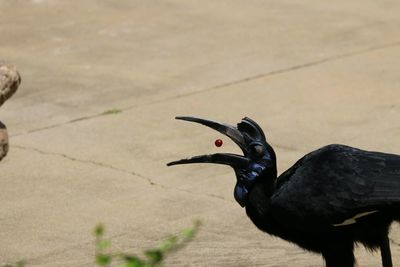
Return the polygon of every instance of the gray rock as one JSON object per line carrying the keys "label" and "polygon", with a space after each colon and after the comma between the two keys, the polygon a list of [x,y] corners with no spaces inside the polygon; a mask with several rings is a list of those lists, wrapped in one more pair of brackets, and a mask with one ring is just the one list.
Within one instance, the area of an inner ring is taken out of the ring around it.
{"label": "gray rock", "polygon": [[[21,82],[21,78],[15,67],[10,65],[6,65],[4,62],[0,61],[0,106],[16,92]],[[9,147],[8,137],[8,133],[5,125],[0,121],[0,160],[2,160],[7,154]]]}
{"label": "gray rock", "polygon": [[18,72],[14,66],[8,65],[1,61],[0,62],[0,106],[9,98],[16,92],[21,82],[21,78]]}

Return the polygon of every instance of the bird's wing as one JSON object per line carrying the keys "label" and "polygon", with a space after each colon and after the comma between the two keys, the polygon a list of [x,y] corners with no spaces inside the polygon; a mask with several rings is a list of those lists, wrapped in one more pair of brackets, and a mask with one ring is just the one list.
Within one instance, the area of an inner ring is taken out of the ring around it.
{"label": "bird's wing", "polygon": [[360,218],[396,209],[400,212],[400,156],[391,154],[365,151],[341,145],[328,145],[305,156],[278,178],[276,191],[271,198],[271,210],[276,219],[283,223],[297,224],[302,229],[309,227],[309,229],[343,226],[357,222]]}

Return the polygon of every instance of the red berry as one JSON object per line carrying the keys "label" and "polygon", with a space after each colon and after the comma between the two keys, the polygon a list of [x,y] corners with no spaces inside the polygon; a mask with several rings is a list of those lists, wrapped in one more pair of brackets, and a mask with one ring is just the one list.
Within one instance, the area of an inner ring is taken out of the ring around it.
{"label": "red berry", "polygon": [[215,146],[220,147],[222,146],[223,142],[221,139],[217,139],[215,142]]}

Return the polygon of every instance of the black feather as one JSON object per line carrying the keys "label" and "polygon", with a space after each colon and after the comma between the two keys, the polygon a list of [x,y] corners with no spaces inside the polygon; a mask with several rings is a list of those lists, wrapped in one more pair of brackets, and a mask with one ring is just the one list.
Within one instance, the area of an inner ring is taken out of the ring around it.
{"label": "black feather", "polygon": [[277,178],[276,159],[274,150],[267,142],[260,126],[249,118],[245,118],[235,127],[208,120],[192,117],[178,117],[181,119],[201,123],[226,135],[236,142],[243,151],[244,156],[214,155],[203,156],[169,163],[173,165],[187,163],[221,163],[230,165],[234,169],[237,181],[235,186],[234,195],[237,202],[246,209],[246,213],[256,226],[263,231],[294,243],[308,250],[321,253],[325,260],[327,267],[353,267],[355,260],[353,252],[354,244],[358,242],[373,250],[380,249],[383,267],[392,267],[390,248],[388,235],[389,227],[393,221],[400,221],[400,155],[366,151],[343,145],[329,145],[307,154]]}

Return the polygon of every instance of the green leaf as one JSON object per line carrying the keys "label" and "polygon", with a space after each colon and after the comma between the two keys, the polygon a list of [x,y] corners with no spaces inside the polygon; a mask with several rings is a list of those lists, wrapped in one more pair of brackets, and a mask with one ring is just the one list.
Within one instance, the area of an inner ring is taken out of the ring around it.
{"label": "green leaf", "polygon": [[162,252],[167,252],[167,251],[172,249],[177,243],[178,241],[178,237],[176,236],[170,236],[170,237],[162,242],[159,247]]}
{"label": "green leaf", "polygon": [[138,257],[133,255],[124,255],[123,258],[125,262],[121,267],[144,267],[145,265],[143,261]]}
{"label": "green leaf", "polygon": [[106,266],[110,264],[112,259],[110,255],[102,254],[97,254],[96,257],[96,263],[101,266]]}
{"label": "green leaf", "polygon": [[99,250],[104,250],[110,247],[111,245],[111,241],[107,240],[101,240],[97,242],[96,245]]}
{"label": "green leaf", "polygon": [[189,239],[193,238],[194,234],[195,234],[195,230],[192,228],[187,228],[189,229],[184,229],[182,232],[182,233],[185,237]]}
{"label": "green leaf", "polygon": [[16,265],[12,264],[8,264],[1,266],[4,267],[15,267],[13,266],[18,267],[24,267],[26,264],[26,262],[22,260],[23,261],[19,261],[16,263],[14,264]]}
{"label": "green leaf", "polygon": [[99,238],[100,237],[104,234],[104,226],[102,224],[98,224],[95,228],[95,232],[94,230],[95,236]]}
{"label": "green leaf", "polygon": [[119,267],[144,267],[146,266],[142,263],[132,262],[125,262],[127,263],[123,263],[122,265],[119,265]]}
{"label": "green leaf", "polygon": [[149,260],[151,264],[153,264],[161,262],[163,258],[163,254],[161,250],[155,249],[156,250],[151,250],[145,251],[145,254],[148,259]]}
{"label": "green leaf", "polygon": [[102,113],[102,115],[117,114],[122,112],[122,110],[114,108],[114,109],[107,110]]}

